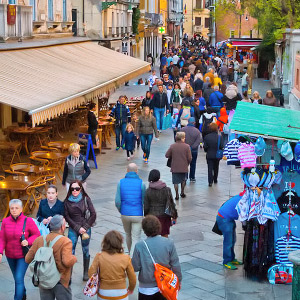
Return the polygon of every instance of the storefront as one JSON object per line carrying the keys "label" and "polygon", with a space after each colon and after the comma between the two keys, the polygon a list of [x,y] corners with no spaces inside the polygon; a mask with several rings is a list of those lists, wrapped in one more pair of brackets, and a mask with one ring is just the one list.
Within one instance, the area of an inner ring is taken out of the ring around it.
{"label": "storefront", "polygon": [[[288,259],[288,253],[300,249],[300,141],[300,112],[274,107],[239,102],[230,125],[231,133],[231,139],[225,147],[225,153],[227,157],[227,164],[241,167],[241,176],[244,188],[240,195],[240,199],[236,207],[239,217],[245,231],[243,258],[245,275],[263,280],[267,277],[268,271],[275,264],[284,266],[284,271],[292,272],[292,266]],[[235,157],[232,153],[228,156],[228,150],[237,152]],[[233,162],[232,157],[236,158]]]}

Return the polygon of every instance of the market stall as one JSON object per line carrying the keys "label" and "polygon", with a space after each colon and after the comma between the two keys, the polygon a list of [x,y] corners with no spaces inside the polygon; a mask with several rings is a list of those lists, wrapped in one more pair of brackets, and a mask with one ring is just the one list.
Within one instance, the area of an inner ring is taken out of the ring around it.
{"label": "market stall", "polygon": [[[241,175],[244,186],[244,190],[236,207],[237,212],[245,230],[243,259],[246,276],[262,279],[266,278],[269,269],[275,264],[281,265],[289,273],[293,269],[288,259],[288,253],[300,249],[300,141],[300,112],[280,108],[239,102],[229,128],[233,133],[230,140],[225,147],[224,154],[227,158],[227,164],[240,166],[242,170]],[[280,276],[277,280],[281,280]]]}

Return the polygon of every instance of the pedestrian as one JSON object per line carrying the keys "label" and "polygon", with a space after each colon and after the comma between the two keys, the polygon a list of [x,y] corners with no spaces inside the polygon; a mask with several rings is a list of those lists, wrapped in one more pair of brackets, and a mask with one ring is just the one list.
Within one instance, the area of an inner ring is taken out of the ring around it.
{"label": "pedestrian", "polygon": [[161,132],[162,129],[163,119],[166,111],[167,115],[169,112],[170,107],[169,106],[167,95],[164,91],[163,93],[163,85],[159,85],[158,87],[159,91],[155,93],[151,102],[151,109],[153,110],[155,118],[156,118],[157,129]]}
{"label": "pedestrian", "polygon": [[189,81],[187,81],[186,84],[186,86],[183,92],[183,96],[186,97],[192,97],[192,99],[194,95],[194,91]]}
{"label": "pedestrian", "polygon": [[91,134],[92,141],[95,146],[96,144],[96,138],[98,126],[98,121],[95,114],[96,108],[96,104],[94,103],[90,103],[89,106],[89,111],[87,116],[88,122],[88,133]]}
{"label": "pedestrian", "polygon": [[38,228],[31,217],[27,217],[22,213],[23,208],[22,201],[18,199],[11,199],[9,203],[10,216],[3,219],[0,234],[0,264],[5,250],[6,258],[14,279],[15,285],[15,289],[14,300],[26,300],[26,290],[24,282],[24,278],[28,267],[28,265],[25,261],[26,250],[31,246],[36,238],[40,236]]}
{"label": "pedestrian", "polygon": [[195,92],[200,91],[202,92],[204,83],[203,80],[203,76],[200,71],[198,71],[195,76],[194,79],[194,88]]}
{"label": "pedestrian", "polygon": [[226,145],[228,141],[228,133],[225,133],[223,129],[225,124],[228,124],[228,115],[225,107],[222,107],[220,110],[220,116],[217,121],[216,124],[218,125],[218,129],[221,134],[223,138],[223,142],[225,146]]}
{"label": "pedestrian", "polygon": [[158,140],[158,132],[155,118],[153,116],[150,112],[150,108],[149,107],[145,107],[142,112],[141,116],[139,117],[137,129],[137,135],[140,139],[141,141],[141,145],[143,152],[143,158],[145,163],[147,164],[149,159],[150,154],[150,150],[153,137],[153,132],[154,130],[155,136]]}
{"label": "pedestrian", "polygon": [[190,117],[188,121],[188,125],[180,130],[185,133],[185,143],[187,143],[190,147],[191,151],[192,159],[190,163],[190,171],[189,176],[190,182],[195,183],[196,181],[195,175],[197,158],[198,154],[198,150],[201,140],[201,136],[200,132],[195,126],[195,119],[194,117]]}
{"label": "pedestrian", "polygon": [[227,87],[224,97],[222,99],[228,113],[229,113],[230,110],[235,110],[237,105],[237,101],[241,100],[241,97],[239,97],[238,89],[236,85],[232,84]]}
{"label": "pedestrian", "polygon": [[187,126],[189,118],[192,117],[194,117],[194,109],[191,105],[191,102],[188,100],[184,100],[183,105],[179,112],[178,117],[176,124],[176,131],[179,126],[180,123],[180,127],[182,127]]}
{"label": "pedestrian", "polygon": [[156,75],[156,71],[154,70],[152,70],[152,74],[149,76],[148,80],[148,84],[150,92],[151,92],[151,91],[156,79],[158,78]]}
{"label": "pedestrian", "polygon": [[143,207],[145,191],[146,190],[145,185],[138,175],[138,169],[136,164],[130,163],[127,168],[127,173],[123,179],[121,179],[117,187],[117,190],[115,198],[115,204],[118,210],[121,214],[121,218],[125,232],[126,236],[126,242],[128,251],[131,256],[134,249],[135,244],[140,240],[141,234],[141,224],[143,217]]}
{"label": "pedestrian", "polygon": [[[200,111],[200,102],[199,98],[195,98],[191,105],[193,107],[194,113],[195,122],[194,127],[196,127],[199,131],[200,122],[199,124],[201,116],[203,112]],[[205,100],[203,98],[203,100],[205,104]]]}
{"label": "pedestrian", "polygon": [[86,189],[86,180],[90,174],[92,172],[91,171],[84,157],[80,153],[80,145],[76,143],[72,143],[69,147],[69,151],[70,155],[66,158],[64,168],[63,174],[62,185],[66,187],[67,192],[68,192],[70,184],[71,181],[76,180],[80,180],[82,183],[85,189]]}
{"label": "pedestrian", "polygon": [[127,154],[127,160],[130,160],[131,157],[132,159],[134,155],[133,152],[135,148],[135,143],[137,140],[137,138],[134,132],[134,129],[131,123],[129,123],[128,125],[127,123],[126,130],[124,135],[124,139],[121,143],[125,145],[125,147]]}
{"label": "pedestrian", "polygon": [[204,76],[205,80],[208,76],[210,80],[209,81],[212,86],[213,86],[214,82],[214,72],[213,68],[209,68],[208,74],[207,72]]}
{"label": "pedestrian", "polygon": [[171,97],[171,101],[173,105],[173,109],[176,108],[181,104],[182,100],[181,93],[182,95],[182,93],[179,83],[175,83],[174,85],[174,89],[172,90]]}
{"label": "pedestrian", "polygon": [[223,95],[219,90],[219,86],[215,86],[214,88],[214,92],[210,95],[209,100],[209,105],[217,115],[218,117],[221,108],[224,105],[222,100],[224,96]]}
{"label": "pedestrian", "polygon": [[130,111],[128,107],[124,104],[125,102],[125,96],[120,95],[116,105],[113,107],[111,112],[109,115],[115,119],[115,126],[116,144],[116,148],[117,152],[120,148],[122,146],[123,150],[126,146],[121,144],[120,135],[122,135],[122,139],[123,139],[126,129],[127,123],[130,123],[131,119]]}
{"label": "pedestrian", "polygon": [[173,85],[170,81],[167,86],[167,96],[170,109],[171,116],[173,114],[173,110],[172,95],[171,97],[173,90]]}
{"label": "pedestrian", "polygon": [[176,194],[175,200],[179,199],[178,185],[181,184],[181,191],[180,196],[183,198],[187,197],[184,191],[186,184],[187,177],[189,164],[190,164],[192,160],[192,156],[191,151],[189,145],[185,143],[185,132],[177,132],[175,138],[176,142],[170,146],[165,155],[166,158],[171,159],[171,163],[172,181]]}
{"label": "pedestrian", "polygon": [[[98,277],[100,284],[98,292],[97,290],[98,300],[112,299],[110,300],[118,299],[129,300],[128,296],[132,294],[136,285],[136,276],[129,255],[124,254],[123,243],[123,238],[120,232],[113,230],[105,234],[101,246],[102,247],[101,252],[97,253],[90,268],[88,273],[90,278],[94,274],[98,274]],[[126,278],[128,278],[129,285],[126,288]]]}
{"label": "pedestrian", "polygon": [[278,106],[278,104],[277,100],[274,96],[272,91],[270,90],[269,89],[266,93],[266,95],[262,102],[263,105],[274,106]]}
{"label": "pedestrian", "polygon": [[[149,251],[157,264],[164,266],[172,270],[178,278],[181,287],[182,275],[179,260],[174,243],[172,240],[160,236],[161,229],[161,225],[157,217],[149,215],[142,220],[142,227],[144,232],[147,237],[146,240],[137,243],[132,258],[132,262],[135,272],[139,272],[139,291],[138,300],[166,300],[159,291],[154,274],[155,269]],[[146,244],[149,250],[146,249]]]}
{"label": "pedestrian", "polygon": [[50,222],[53,216],[56,215],[64,215],[64,205],[62,201],[58,200],[58,195],[57,188],[56,186],[52,184],[48,186],[47,190],[46,199],[42,199],[40,202],[38,211],[36,217],[38,222],[42,223],[46,226],[49,227]]}
{"label": "pedestrian", "polygon": [[57,239],[52,247],[55,261],[57,269],[61,276],[59,281],[54,287],[50,289],[46,289],[39,287],[40,297],[41,300],[72,300],[72,292],[70,286],[69,287],[71,277],[72,269],[77,260],[76,256],[72,254],[72,243],[70,239],[64,236],[64,234],[66,227],[66,221],[62,215],[54,215],[50,222],[50,226],[51,232],[45,237],[38,237],[34,242],[27,255],[25,259],[28,264],[32,262],[38,249],[44,246],[44,238],[48,244]]}
{"label": "pedestrian", "polygon": [[[166,183],[160,180],[160,174],[159,170],[154,169],[149,172],[148,182],[149,180],[149,186],[146,191],[145,195],[144,206],[144,216],[151,215],[156,216],[159,220],[161,224],[161,236],[166,237],[170,234],[170,227],[175,224],[178,216],[175,203],[174,202],[171,190],[166,184]],[[168,214],[166,214],[166,209],[169,208]]]}
{"label": "pedestrian", "polygon": [[179,77],[179,81],[178,84],[179,84],[182,91],[184,91],[184,90],[186,86],[186,82],[185,82],[183,77],[181,77],[183,76]]}
{"label": "pedestrian", "polygon": [[208,83],[208,85],[206,89],[204,89],[203,96],[205,100],[207,108],[209,105],[210,107],[209,102],[210,96],[214,91],[215,90],[210,87],[212,86],[211,83]]}
{"label": "pedestrian", "polygon": [[216,85],[217,86],[220,88],[222,84],[222,80],[219,78],[217,73],[214,73],[214,78],[213,89]]}
{"label": "pedestrian", "polygon": [[245,102],[252,103],[251,99],[248,97],[248,91],[245,91],[241,94],[243,94],[243,99],[240,101]]}
{"label": "pedestrian", "polygon": [[[202,134],[203,141],[205,137],[205,136],[211,132],[210,129],[209,125],[214,122],[216,122],[216,113],[214,113],[212,108],[210,107],[208,107],[206,111],[201,117],[200,122],[200,126]],[[202,123],[202,127],[201,125]]]}
{"label": "pedestrian", "polygon": [[87,194],[83,186],[82,182],[78,180],[75,180],[70,183],[70,186],[66,197],[64,201],[65,213],[65,218],[69,225],[68,237],[72,242],[72,254],[75,254],[75,251],[78,239],[80,236],[83,255],[83,280],[86,281],[88,280],[88,271],[90,259],[89,248],[91,237],[91,228],[95,222],[96,218],[96,213],[92,202],[90,198]]}
{"label": "pedestrian", "polygon": [[242,88],[242,94],[244,91],[248,91],[249,77],[249,76],[246,69],[244,69],[243,72],[242,80],[241,84]]}
{"label": "pedestrian", "polygon": [[237,59],[235,57],[234,62],[234,82],[238,82],[238,77],[239,73],[240,65]]}
{"label": "pedestrian", "polygon": [[262,104],[262,100],[260,96],[258,91],[254,91],[251,99],[252,103],[257,104]]}
{"label": "pedestrian", "polygon": [[215,184],[218,182],[218,178],[219,164],[220,158],[217,158],[217,152],[219,149],[223,149],[223,141],[222,137],[218,134],[218,126],[216,123],[212,123],[209,125],[210,131],[210,133],[205,136],[204,139],[204,150],[206,153],[206,157],[208,169],[208,183],[211,188],[213,181]]}
{"label": "pedestrian", "polygon": [[152,99],[152,95],[150,91],[147,91],[146,94],[145,98],[142,100],[142,104],[141,105],[142,109],[147,106],[150,107]]}
{"label": "pedestrian", "polygon": [[233,270],[237,269],[236,265],[241,265],[242,263],[235,258],[234,246],[236,241],[236,225],[235,220],[237,220],[239,216],[236,210],[236,206],[242,197],[238,195],[231,198],[224,203],[219,209],[216,217],[216,221],[219,229],[222,233],[223,237],[223,265],[227,268]]}

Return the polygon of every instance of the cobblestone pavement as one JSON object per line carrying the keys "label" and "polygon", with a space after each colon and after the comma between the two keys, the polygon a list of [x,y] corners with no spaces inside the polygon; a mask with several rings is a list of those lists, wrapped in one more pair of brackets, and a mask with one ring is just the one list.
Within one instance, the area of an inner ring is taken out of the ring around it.
{"label": "cobblestone pavement", "polygon": [[[171,230],[170,238],[174,240],[180,260],[183,273],[182,289],[179,295],[179,300],[204,299],[208,300],[235,299],[291,299],[291,286],[271,286],[270,284],[251,281],[245,278],[242,265],[237,271],[225,270],[222,265],[222,237],[212,233],[211,229],[215,221],[216,212],[222,203],[230,197],[240,192],[243,187],[239,175],[240,171],[228,166],[221,160],[219,182],[209,189],[207,181],[207,170],[205,156],[201,148],[198,156],[196,176],[197,183],[188,183],[186,189],[187,197],[176,202],[179,216],[178,223]],[[112,150],[106,150],[106,154],[97,156],[98,170],[93,169],[88,181],[88,191],[97,211],[97,223],[92,232],[90,250],[92,259],[98,251],[104,234],[111,229],[118,230],[124,234],[119,213],[114,205],[114,199],[117,183],[125,175],[127,163],[125,151],[115,151],[113,138],[112,140]],[[141,148],[137,150],[132,161],[138,165],[140,177],[147,183],[148,172],[153,168],[160,169],[162,179],[171,187],[171,173],[166,165],[165,152],[173,140],[173,134],[170,129],[161,134],[159,141],[153,141],[148,165],[143,164]],[[0,265],[0,300],[13,299],[14,286],[13,279],[5,258]],[[80,244],[78,244],[76,252],[78,260],[74,268],[72,283],[73,299],[84,299],[82,292],[83,285],[82,278],[82,253]],[[29,300],[39,299],[38,290],[31,284],[31,274],[28,269],[26,276],[26,287]],[[236,254],[237,258],[241,259],[243,235],[239,222],[237,222],[237,233]],[[59,185],[59,198],[64,200],[65,190]],[[137,299],[137,287],[134,293],[129,300]],[[124,93],[125,86],[119,93]]]}

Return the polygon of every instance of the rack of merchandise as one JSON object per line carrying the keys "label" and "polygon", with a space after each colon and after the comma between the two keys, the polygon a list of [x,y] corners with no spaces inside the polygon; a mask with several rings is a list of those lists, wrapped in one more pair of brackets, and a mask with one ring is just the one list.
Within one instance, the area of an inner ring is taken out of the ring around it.
{"label": "rack of merchandise", "polygon": [[241,177],[244,184],[244,190],[236,207],[239,217],[245,231],[243,257],[244,267],[246,276],[265,279],[269,268],[276,263],[289,265],[288,254],[293,251],[300,249],[300,118],[300,112],[280,108],[239,102],[230,125],[231,137],[224,150],[224,155],[228,157],[227,164],[240,166],[242,170]]}

